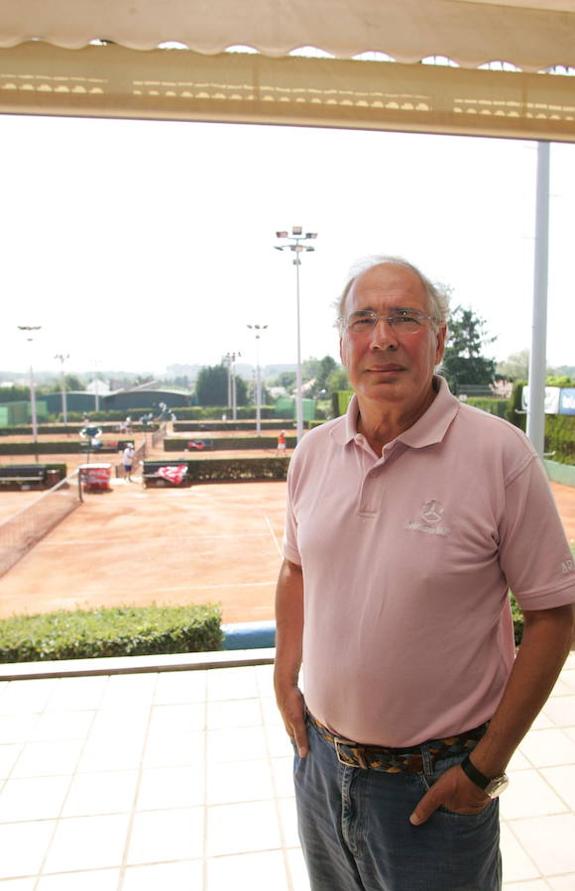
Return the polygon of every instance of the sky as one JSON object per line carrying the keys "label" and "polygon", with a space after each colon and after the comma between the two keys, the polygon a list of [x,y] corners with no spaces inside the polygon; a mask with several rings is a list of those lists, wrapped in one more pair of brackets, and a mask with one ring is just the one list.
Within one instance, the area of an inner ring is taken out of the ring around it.
{"label": "sky", "polygon": [[[399,255],[416,264],[432,279],[452,288],[452,304],[471,308],[486,321],[487,332],[498,339],[486,351],[499,361],[530,346],[537,144],[526,141],[268,126],[6,116],[0,117],[0,221],[2,317],[0,370],[59,370],[58,354],[69,355],[66,370],[148,372],[159,375],[173,364],[216,364],[229,352],[241,353],[242,362],[261,365],[296,362],[296,278],[291,254],[274,251],[275,232],[296,225],[318,233],[314,253],[304,254],[301,269],[301,357],[339,356],[333,306],[355,261],[371,254]],[[572,209],[575,205],[575,145],[554,144],[551,153],[550,256],[547,355],[549,365],[575,364]],[[33,343],[27,343],[18,325],[41,325]],[[259,343],[259,358],[249,324],[268,325]]]}

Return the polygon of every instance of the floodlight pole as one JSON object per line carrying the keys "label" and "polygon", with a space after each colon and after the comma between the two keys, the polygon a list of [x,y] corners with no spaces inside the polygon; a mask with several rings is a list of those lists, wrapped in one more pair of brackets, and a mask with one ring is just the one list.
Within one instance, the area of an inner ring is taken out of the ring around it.
{"label": "floodlight pole", "polygon": [[254,332],[256,345],[256,432],[259,436],[261,432],[261,375],[259,351],[259,342],[262,332],[267,329],[268,325],[248,324],[247,327]]}
{"label": "floodlight pole", "polygon": [[534,282],[531,347],[529,365],[529,396],[527,412],[527,434],[540,457],[543,457],[545,433],[545,396],[548,266],[549,224],[550,142],[539,141],[538,145],[534,264]]}
{"label": "floodlight pole", "polygon": [[300,297],[300,272],[299,268],[301,264],[300,254],[306,251],[315,251],[314,247],[309,245],[309,241],[317,238],[317,233],[313,232],[303,233],[303,226],[292,226],[291,236],[287,231],[276,231],[276,237],[285,243],[273,246],[280,251],[289,250],[296,254],[292,264],[296,266],[296,308],[297,342],[296,389],[296,427],[297,443],[301,440],[303,433],[303,405],[302,382],[301,351]]}
{"label": "floodlight pole", "polygon": [[[33,369],[32,352],[30,356],[29,379],[32,427],[35,462],[38,463],[38,431],[34,374]],[[19,330],[26,332],[26,339],[32,345],[34,338],[34,332],[41,330],[41,326],[18,326]],[[33,350],[31,345],[30,350]]]}
{"label": "floodlight pole", "polygon": [[66,360],[70,358],[69,354],[56,354],[54,358],[60,360],[61,366],[61,394],[62,412],[64,424],[67,425],[67,398],[65,377],[64,364]]}
{"label": "floodlight pole", "polygon": [[230,353],[228,352],[224,357],[224,361],[227,365],[228,369],[228,407],[230,407],[232,411],[232,416],[233,420],[237,420],[237,394],[235,370],[235,359],[240,357],[241,353],[234,352]]}

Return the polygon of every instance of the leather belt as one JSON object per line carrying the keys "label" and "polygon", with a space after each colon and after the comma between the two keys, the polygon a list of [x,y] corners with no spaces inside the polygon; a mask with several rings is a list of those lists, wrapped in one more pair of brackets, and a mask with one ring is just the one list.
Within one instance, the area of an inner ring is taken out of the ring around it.
{"label": "leather belt", "polygon": [[421,773],[423,769],[423,747],[429,754],[432,764],[441,759],[470,752],[487,730],[488,723],[456,735],[440,739],[431,740],[416,746],[404,748],[381,747],[376,745],[364,745],[335,735],[308,712],[308,719],[317,730],[322,739],[334,747],[338,760],[343,766],[374,770],[389,773]]}

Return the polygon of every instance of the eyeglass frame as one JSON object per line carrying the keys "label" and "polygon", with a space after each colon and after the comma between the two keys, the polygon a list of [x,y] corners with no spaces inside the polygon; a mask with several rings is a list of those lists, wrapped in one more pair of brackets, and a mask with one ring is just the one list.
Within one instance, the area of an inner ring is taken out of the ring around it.
{"label": "eyeglass frame", "polygon": [[[373,332],[380,321],[383,321],[391,327],[395,334],[401,336],[401,328],[397,328],[393,323],[401,319],[401,313],[408,313],[416,318],[417,323],[424,320],[432,322],[432,327],[436,330],[440,327],[441,323],[436,316],[423,313],[419,310],[406,308],[401,307],[394,313],[385,315],[370,309],[358,310],[351,313],[345,318],[339,317],[337,322],[341,337],[346,332],[358,335],[362,332],[354,332],[350,330],[349,321],[353,315],[360,315],[367,319],[375,320],[375,324],[366,334]],[[404,331],[402,335],[410,337],[417,334],[419,329],[408,332]]]}

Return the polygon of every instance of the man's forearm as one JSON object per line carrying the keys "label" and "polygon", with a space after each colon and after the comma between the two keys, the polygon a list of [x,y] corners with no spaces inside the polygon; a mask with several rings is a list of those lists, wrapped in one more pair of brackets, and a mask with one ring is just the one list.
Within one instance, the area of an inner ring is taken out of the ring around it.
{"label": "man's forearm", "polygon": [[288,734],[297,747],[300,757],[306,757],[308,750],[308,741],[305,722],[303,697],[298,687],[298,677],[302,659],[303,615],[303,577],[301,568],[285,559],[279,576],[276,594],[276,653],[274,675],[274,684],[277,702]]}
{"label": "man's forearm", "polygon": [[523,639],[501,701],[490,723],[489,730],[473,751],[472,760],[478,769],[487,776],[497,776],[503,772],[512,755],[546,701],[555,683],[570,649],[573,635],[573,608],[569,605],[554,609],[526,612]]}
{"label": "man's forearm", "polygon": [[296,685],[302,658],[303,614],[303,578],[301,568],[284,559],[280,572],[277,585],[275,610],[276,620],[276,642],[275,673],[276,683]]}

